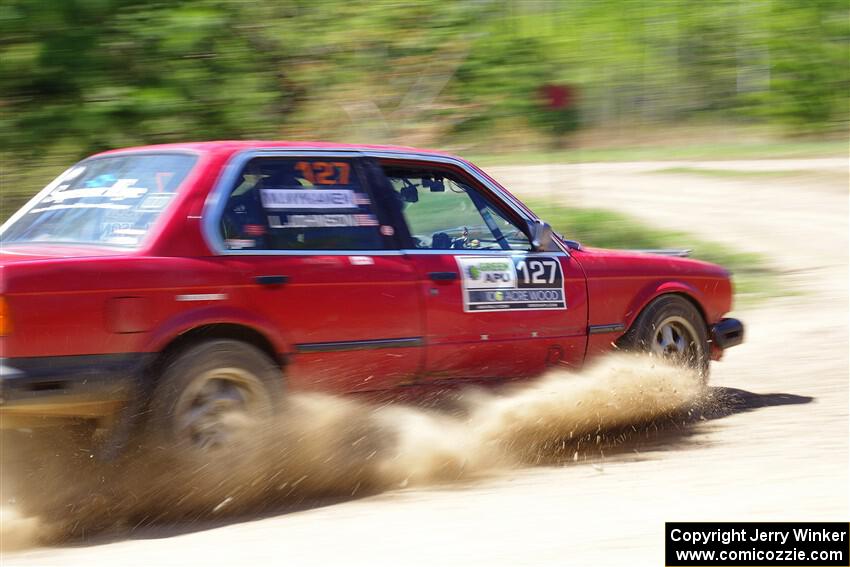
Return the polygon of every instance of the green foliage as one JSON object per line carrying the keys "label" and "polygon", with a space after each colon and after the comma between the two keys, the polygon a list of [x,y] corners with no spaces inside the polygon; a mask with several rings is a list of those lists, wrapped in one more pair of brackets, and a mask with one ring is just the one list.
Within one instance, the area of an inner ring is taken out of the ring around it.
{"label": "green foliage", "polygon": [[263,19],[263,10],[240,2],[198,1],[156,5],[130,0],[69,0],[61,2],[19,1],[7,6],[0,21],[0,34],[5,38],[0,53],[0,78],[5,109],[2,140],[5,148],[26,152],[71,139],[80,153],[147,142],[274,134],[282,113],[294,96],[274,71],[285,63],[284,51],[277,39],[248,24]]}
{"label": "green foliage", "polygon": [[[698,115],[766,121],[803,133],[847,128],[850,21],[846,0],[642,0],[634,3],[617,0],[423,0],[392,3],[357,0],[255,2],[247,0],[181,0],[153,2],[142,0],[6,0],[0,7],[0,140],[4,156],[29,157],[47,152],[72,158],[103,148],[186,139],[288,137],[371,140],[442,144],[461,138],[487,141],[511,125],[525,125],[546,133],[564,133],[579,124],[671,122]],[[577,87],[579,110],[556,114],[542,108],[537,92],[547,82]]]}
{"label": "green foliage", "polygon": [[[828,156],[843,157],[847,155],[848,143],[846,139],[828,140],[792,140],[755,142],[728,137],[721,141],[710,143],[699,141],[684,143],[669,142],[665,144],[624,147],[579,148],[556,151],[503,151],[495,153],[464,156],[480,166],[512,164],[520,165],[531,164],[643,161],[698,160],[817,158]],[[705,175],[712,175],[715,170],[702,169]],[[695,168],[668,168],[674,170],[691,169]],[[735,175],[739,177],[744,174],[736,170]]]}
{"label": "green foliage", "polygon": [[837,122],[846,124],[849,109],[847,96],[850,91],[850,21],[847,3],[839,1],[776,0],[772,5],[771,32],[768,42],[771,49],[771,89],[764,94],[760,109],[767,117],[788,125],[795,131],[807,132],[823,130]]}

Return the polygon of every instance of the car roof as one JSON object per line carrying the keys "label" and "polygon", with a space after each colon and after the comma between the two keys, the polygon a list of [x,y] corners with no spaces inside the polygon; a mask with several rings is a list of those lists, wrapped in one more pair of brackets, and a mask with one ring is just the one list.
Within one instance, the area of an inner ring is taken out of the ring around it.
{"label": "car roof", "polygon": [[187,142],[151,145],[115,149],[96,154],[100,156],[120,153],[142,151],[189,151],[195,153],[234,153],[240,151],[255,149],[282,149],[305,150],[378,151],[382,152],[423,154],[461,159],[448,153],[436,150],[390,145],[350,144],[316,141],[284,141],[262,140],[222,140],[218,141]]}

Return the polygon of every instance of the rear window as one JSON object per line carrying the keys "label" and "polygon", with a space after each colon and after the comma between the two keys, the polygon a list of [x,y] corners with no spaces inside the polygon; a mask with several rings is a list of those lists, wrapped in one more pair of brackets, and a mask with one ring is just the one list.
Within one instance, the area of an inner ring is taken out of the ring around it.
{"label": "rear window", "polygon": [[356,161],[335,158],[256,158],[247,163],[228,198],[220,222],[220,231],[225,247],[234,250],[375,250],[384,248],[384,240],[371,198],[361,177]]}
{"label": "rear window", "polygon": [[94,244],[134,248],[139,245],[157,219],[173,200],[178,190],[197,160],[195,156],[180,154],[134,154],[100,157],[87,160],[71,168],[58,177],[4,226],[1,236],[3,243],[43,242],[61,244]]}

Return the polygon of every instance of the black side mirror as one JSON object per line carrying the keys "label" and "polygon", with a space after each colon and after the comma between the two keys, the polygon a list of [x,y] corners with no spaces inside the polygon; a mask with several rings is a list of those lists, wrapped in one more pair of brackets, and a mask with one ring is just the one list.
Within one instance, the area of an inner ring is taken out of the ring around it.
{"label": "black side mirror", "polygon": [[550,225],[542,221],[528,221],[528,233],[530,238],[531,250],[537,252],[551,251],[553,244],[553,231]]}

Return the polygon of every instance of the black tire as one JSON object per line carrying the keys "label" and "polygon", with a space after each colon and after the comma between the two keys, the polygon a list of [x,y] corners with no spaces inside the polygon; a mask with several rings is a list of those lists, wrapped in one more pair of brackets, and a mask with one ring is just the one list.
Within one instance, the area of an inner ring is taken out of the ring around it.
{"label": "black tire", "polygon": [[629,330],[620,341],[620,346],[628,350],[645,352],[671,360],[696,370],[704,383],[708,380],[710,356],[706,323],[701,314],[691,302],[679,295],[666,295],[653,300],[640,314]]}
{"label": "black tire", "polygon": [[264,352],[249,344],[233,340],[211,340],[191,347],[177,355],[165,368],[151,397],[145,431],[146,442],[165,449],[178,448],[183,451],[200,454],[228,444],[234,434],[273,416],[279,410],[283,392],[283,378],[281,370]]}

